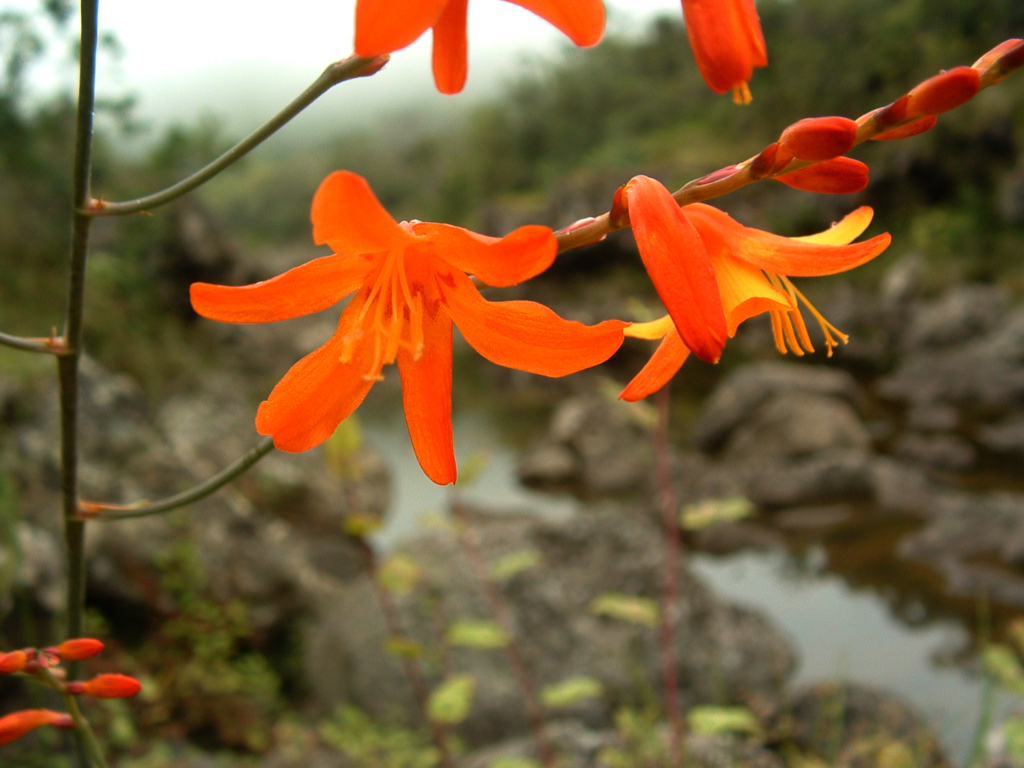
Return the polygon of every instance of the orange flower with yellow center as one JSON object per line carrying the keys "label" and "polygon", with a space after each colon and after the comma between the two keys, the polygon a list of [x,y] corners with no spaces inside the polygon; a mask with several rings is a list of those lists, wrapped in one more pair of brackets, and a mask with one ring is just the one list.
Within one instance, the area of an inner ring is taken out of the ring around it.
{"label": "orange flower with yellow center", "polygon": [[[464,86],[468,70],[467,55],[467,22],[468,0],[357,0],[355,24],[355,51],[360,56],[371,57],[393,52],[411,44],[430,28],[433,32],[433,73],[438,90],[447,94],[459,93]],[[593,46],[602,38],[605,24],[605,13],[602,0],[507,0],[548,21],[580,46]]]}
{"label": "orange flower with yellow center", "polygon": [[717,93],[733,92],[733,99],[736,103],[747,104],[752,100],[748,84],[754,68],[767,66],[767,50],[754,0],[682,0],[682,4],[687,32],[698,67],[708,86]]}
{"label": "orange flower with yellow center", "polygon": [[801,355],[814,351],[799,305],[805,306],[821,327],[830,356],[834,347],[848,340],[814,308],[790,280],[790,276],[820,276],[846,271],[869,261],[886,249],[891,239],[887,233],[853,244],[869,225],[874,212],[868,207],[860,207],[824,233],[798,238],[787,238],[741,225],[724,212],[702,203],[680,208],[664,185],[640,175],[626,184],[624,195],[637,244],[646,268],[669,314],[659,320],[629,326],[624,335],[646,339],[663,339],[651,359],[619,396],[630,401],[642,399],[664,386],[683,364],[692,351],[704,360],[716,363],[726,342],[744,320],[764,312],[770,312],[777,350]]}
{"label": "orange flower with yellow center", "polygon": [[437,484],[452,483],[456,478],[451,419],[453,321],[474,350],[498,365],[554,377],[566,375],[603,362],[621,346],[625,324],[614,319],[591,326],[563,319],[544,306],[528,301],[490,302],[484,299],[466,273],[491,286],[512,286],[545,270],[556,256],[557,244],[550,228],[526,225],[501,239],[486,237],[455,226],[417,222],[396,223],[378,202],[364,178],[339,170],[322,182],[311,205],[314,242],[329,245],[336,252],[290,270],[274,278],[248,286],[232,287],[198,283],[191,285],[192,305],[201,316],[226,322],[259,323],[289,319],[320,311],[355,293],[341,314],[336,332],[327,343],[295,364],[260,406],[255,420],[258,433],[273,436],[276,448],[297,453],[321,444],[360,404],[387,364],[397,362],[402,384],[404,410],[415,453],[426,474]]}

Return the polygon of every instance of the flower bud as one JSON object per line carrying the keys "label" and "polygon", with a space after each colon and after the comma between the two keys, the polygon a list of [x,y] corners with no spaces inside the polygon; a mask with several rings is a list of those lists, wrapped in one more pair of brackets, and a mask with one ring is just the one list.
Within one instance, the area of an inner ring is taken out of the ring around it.
{"label": "flower bud", "polygon": [[975,62],[971,67],[981,72],[987,71],[998,60],[1005,54],[1018,47],[1024,45],[1024,40],[1020,39],[1010,39],[1001,43],[986,53]]}
{"label": "flower bud", "polygon": [[911,118],[926,115],[937,115],[955,108],[966,102],[978,92],[980,85],[980,76],[978,71],[970,67],[957,67],[928,79],[911,90],[908,96],[906,118]]}
{"label": "flower bud", "polygon": [[628,198],[626,194],[626,186],[624,185],[619,187],[614,194],[612,204],[609,215],[609,222],[610,226],[616,229],[620,229],[629,225],[629,221]]}
{"label": "flower bud", "polygon": [[887,141],[908,138],[925,132],[934,127],[937,122],[937,117],[933,115],[927,115],[897,128],[884,131],[872,137],[872,140],[879,141]]}
{"label": "flower bud", "polygon": [[860,161],[844,157],[839,157],[774,177],[778,181],[800,190],[830,194],[847,194],[860,191],[867,186],[869,174],[868,166]]}
{"label": "flower bud", "polygon": [[29,662],[29,658],[25,651],[18,650],[0,655],[0,674],[9,674],[24,671]]}
{"label": "flower bud", "polygon": [[65,684],[64,688],[67,693],[74,695],[88,695],[100,698],[125,698],[135,696],[141,689],[141,683],[134,678],[120,674],[101,674],[87,681],[76,681]]}
{"label": "flower bud", "polygon": [[857,133],[857,122],[844,117],[822,117],[803,119],[791,125],[783,131],[779,143],[783,149],[799,159],[813,162],[825,160],[844,155],[853,147]]}
{"label": "flower bud", "polygon": [[63,661],[68,662],[78,661],[94,657],[103,650],[104,645],[100,640],[93,638],[79,638],[67,640],[55,647],[46,649]]}
{"label": "flower bud", "polygon": [[73,722],[69,715],[45,709],[34,709],[13,713],[0,718],[0,746],[4,745],[22,737],[35,728],[47,725],[65,729],[73,728]]}
{"label": "flower bud", "polygon": [[696,180],[696,184],[701,186],[713,183],[729,177],[735,173],[740,166],[733,164],[717,170]]}
{"label": "flower bud", "polygon": [[782,169],[792,159],[792,155],[787,152],[780,151],[780,144],[776,142],[768,146],[751,161],[749,168],[750,175],[756,179],[764,178]]}

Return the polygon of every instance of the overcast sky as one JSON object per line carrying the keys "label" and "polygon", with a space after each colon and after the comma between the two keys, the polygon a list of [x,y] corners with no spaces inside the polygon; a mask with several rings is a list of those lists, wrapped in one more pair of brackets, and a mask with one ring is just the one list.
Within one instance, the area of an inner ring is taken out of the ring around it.
{"label": "overcast sky", "polygon": [[[233,129],[253,127],[311,82],[327,64],[352,52],[354,0],[292,0],[262,3],[239,0],[176,0],[167,3],[148,0],[100,0],[101,29],[116,32],[125,52],[119,69],[101,68],[100,88],[109,92],[130,91],[140,96],[140,113],[160,123],[173,120],[187,122],[206,112],[224,115]],[[354,120],[358,112],[372,112],[415,99],[439,109],[458,109],[458,105],[492,91],[496,83],[528,59],[554,55],[566,40],[557,30],[527,11],[503,0],[473,0],[470,4],[470,76],[464,95],[453,98],[434,94],[429,66],[430,35],[395,56],[385,71],[371,80],[345,84],[341,95],[329,94],[330,105],[316,108],[342,121]],[[681,14],[680,0],[606,0],[613,29],[640,29],[651,16],[660,12]],[[0,8],[34,7],[38,0],[0,0]],[[64,73],[64,85],[71,85],[72,73]]]}

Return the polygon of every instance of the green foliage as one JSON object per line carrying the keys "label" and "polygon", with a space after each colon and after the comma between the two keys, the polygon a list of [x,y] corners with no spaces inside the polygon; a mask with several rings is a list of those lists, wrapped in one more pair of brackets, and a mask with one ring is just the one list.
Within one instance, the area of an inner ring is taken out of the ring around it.
{"label": "green foliage", "polygon": [[746,707],[732,706],[700,706],[691,708],[687,713],[687,721],[692,732],[704,735],[738,734],[755,735],[761,733],[761,728],[755,716]]}
{"label": "green foliage", "polygon": [[492,621],[463,619],[452,623],[446,633],[446,640],[450,645],[481,649],[496,649],[506,647],[510,641],[508,635],[499,625]]}
{"label": "green foliage", "polygon": [[431,720],[437,723],[456,725],[464,721],[468,716],[471,709],[476,687],[476,679],[470,674],[457,674],[448,677],[443,681],[431,692],[427,707],[427,713]]}
{"label": "green foliage", "polygon": [[600,697],[603,693],[603,686],[601,682],[591,677],[581,676],[567,679],[559,683],[543,688],[540,695],[542,703],[549,708],[560,708],[569,707],[583,701]]}
{"label": "green foliage", "polygon": [[594,600],[591,606],[591,610],[594,614],[613,618],[631,623],[652,627],[657,625],[659,621],[659,611],[657,602],[652,599],[618,593],[605,593]]}
{"label": "green foliage", "polygon": [[624,707],[617,711],[614,718],[617,733],[621,742],[621,746],[603,748],[598,756],[598,765],[602,768],[657,768],[671,764],[667,745],[663,737],[664,724],[656,707],[650,706],[640,709]]}
{"label": "green foliage", "polygon": [[351,706],[340,706],[335,712],[333,717],[320,726],[319,734],[324,743],[343,754],[351,768],[433,768],[439,763],[440,757],[438,750],[431,744],[427,734],[394,724],[377,723],[363,712]]}
{"label": "green foliage", "polygon": [[400,596],[408,595],[414,590],[422,578],[422,569],[409,555],[397,553],[388,557],[380,566],[378,570],[378,577],[383,587],[393,594]]}
{"label": "green foliage", "polygon": [[540,565],[542,561],[540,553],[533,549],[519,549],[493,562],[489,566],[490,577],[496,581],[505,581]]}
{"label": "green foliage", "polygon": [[684,529],[693,530],[699,530],[711,527],[719,523],[739,521],[752,515],[755,510],[754,505],[744,497],[737,496],[727,498],[707,500],[684,507],[681,513],[680,524]]}
{"label": "green foliage", "polygon": [[174,602],[175,611],[147,641],[139,655],[145,667],[157,671],[157,676],[148,687],[154,700],[146,715],[158,724],[171,723],[195,735],[210,731],[216,734],[218,743],[254,751],[263,751],[269,747],[270,725],[281,709],[280,680],[265,657],[257,652],[244,650],[244,645],[252,633],[246,606],[238,600],[224,604],[211,596],[205,571],[190,541],[183,537],[168,546],[159,559],[162,591]]}

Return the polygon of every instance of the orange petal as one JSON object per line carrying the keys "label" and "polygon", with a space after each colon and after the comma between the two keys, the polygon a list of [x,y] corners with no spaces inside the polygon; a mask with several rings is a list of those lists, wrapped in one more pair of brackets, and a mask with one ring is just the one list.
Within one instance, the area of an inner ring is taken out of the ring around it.
{"label": "orange petal", "polygon": [[436,22],[433,29],[432,67],[436,86],[442,94],[455,94],[461,91],[465,84],[468,68],[467,17],[468,0],[449,0]]}
{"label": "orange petal", "polygon": [[69,715],[45,709],[33,709],[16,712],[0,717],[0,746],[7,744],[25,735],[32,730],[42,726],[49,725],[66,729],[73,727],[72,719]]}
{"label": "orange petal", "polygon": [[618,349],[622,342],[625,323],[617,320],[604,321],[593,326],[563,319],[545,306],[527,301],[487,302],[464,274],[453,271],[440,276],[440,287],[450,315],[465,339],[477,352],[490,361],[502,366],[553,377],[564,376],[604,362]]}
{"label": "orange petal", "polygon": [[873,209],[868,206],[862,206],[847,215],[828,229],[816,234],[793,238],[791,239],[803,242],[837,245],[845,245],[850,243],[862,234],[866,230],[873,218]]}
{"label": "orange petal", "polygon": [[366,377],[372,365],[372,344],[357,344],[351,362],[347,364],[340,362],[344,337],[364,303],[362,296],[356,296],[343,312],[334,336],[323,346],[300,360],[289,370],[258,409],[255,428],[261,435],[273,435],[276,448],[288,452],[301,452],[320,444],[330,437],[340,422],[349,416],[363,400],[374,382]]}
{"label": "orange petal", "polygon": [[513,3],[530,11],[544,19],[565,34],[578,46],[592,46],[599,42],[603,34],[605,26],[605,10],[602,0],[509,0]]}
{"label": "orange petal", "polygon": [[868,184],[869,170],[867,165],[859,161],[845,157],[837,157],[798,170],[775,176],[774,179],[794,188],[806,191],[827,194],[849,194],[863,190]]}
{"label": "orange petal", "polygon": [[194,282],[190,289],[192,305],[196,312],[206,318],[227,322],[244,323],[273,322],[307,315],[331,306],[359,288],[376,265],[376,260],[362,257],[332,255],[316,259],[273,278],[250,285],[233,287]]}
{"label": "orange petal", "polygon": [[521,227],[501,239],[484,236],[458,227],[432,223],[417,223],[412,228],[418,236],[433,238],[436,244],[435,255],[463,272],[474,275],[487,285],[501,287],[515,285],[539,274],[550,266],[557,253],[557,241],[550,228],[534,225]]}
{"label": "orange petal", "polygon": [[774,310],[792,310],[792,304],[786,295],[771,285],[762,270],[724,253],[712,261],[721,293],[727,320],[728,336],[733,337],[739,325],[747,319],[763,312]]}
{"label": "orange petal", "polygon": [[663,340],[648,362],[619,395],[621,399],[633,402],[642,399],[659,390],[678,372],[690,353],[677,332],[673,329]]}
{"label": "orange petal", "polygon": [[726,321],[718,286],[708,254],[701,237],[665,187],[658,182],[645,176],[637,176],[626,185],[629,213],[640,255],[656,289],[686,345],[700,358],[712,362],[719,360],[726,339]]}
{"label": "orange petal", "polygon": [[452,364],[452,321],[443,311],[436,311],[432,317],[428,314],[423,317],[424,345],[421,357],[417,360],[405,349],[399,352],[397,360],[402,383],[403,406],[413,448],[424,473],[434,482],[440,485],[454,483],[457,475],[453,443],[451,412]]}
{"label": "orange petal", "polygon": [[411,44],[436,22],[446,5],[447,0],[357,0],[355,12],[355,52],[361,57],[373,57],[398,50]]}
{"label": "orange petal", "polygon": [[381,205],[363,177],[347,171],[336,171],[328,176],[321,184],[314,196],[311,213],[314,242],[318,245],[327,244],[340,254],[353,253],[375,253],[411,244],[415,239],[402,229]]}
{"label": "orange petal", "polygon": [[717,93],[723,93],[749,82],[754,66],[761,67],[767,64],[766,48],[754,0],[683,0],[682,4],[688,36],[700,71],[708,86]]}
{"label": "orange petal", "polygon": [[694,204],[686,207],[686,213],[699,232],[714,260],[723,252],[773,274],[793,276],[818,276],[838,273],[858,266],[870,260],[885,250],[892,238],[886,233],[862,242],[848,245],[831,245],[795,240],[741,225],[723,212],[705,204]]}
{"label": "orange petal", "polygon": [[821,161],[843,155],[853,147],[857,132],[857,123],[849,118],[834,117],[807,118],[794,123],[784,130],[779,140],[780,147],[797,158],[807,161]]}

